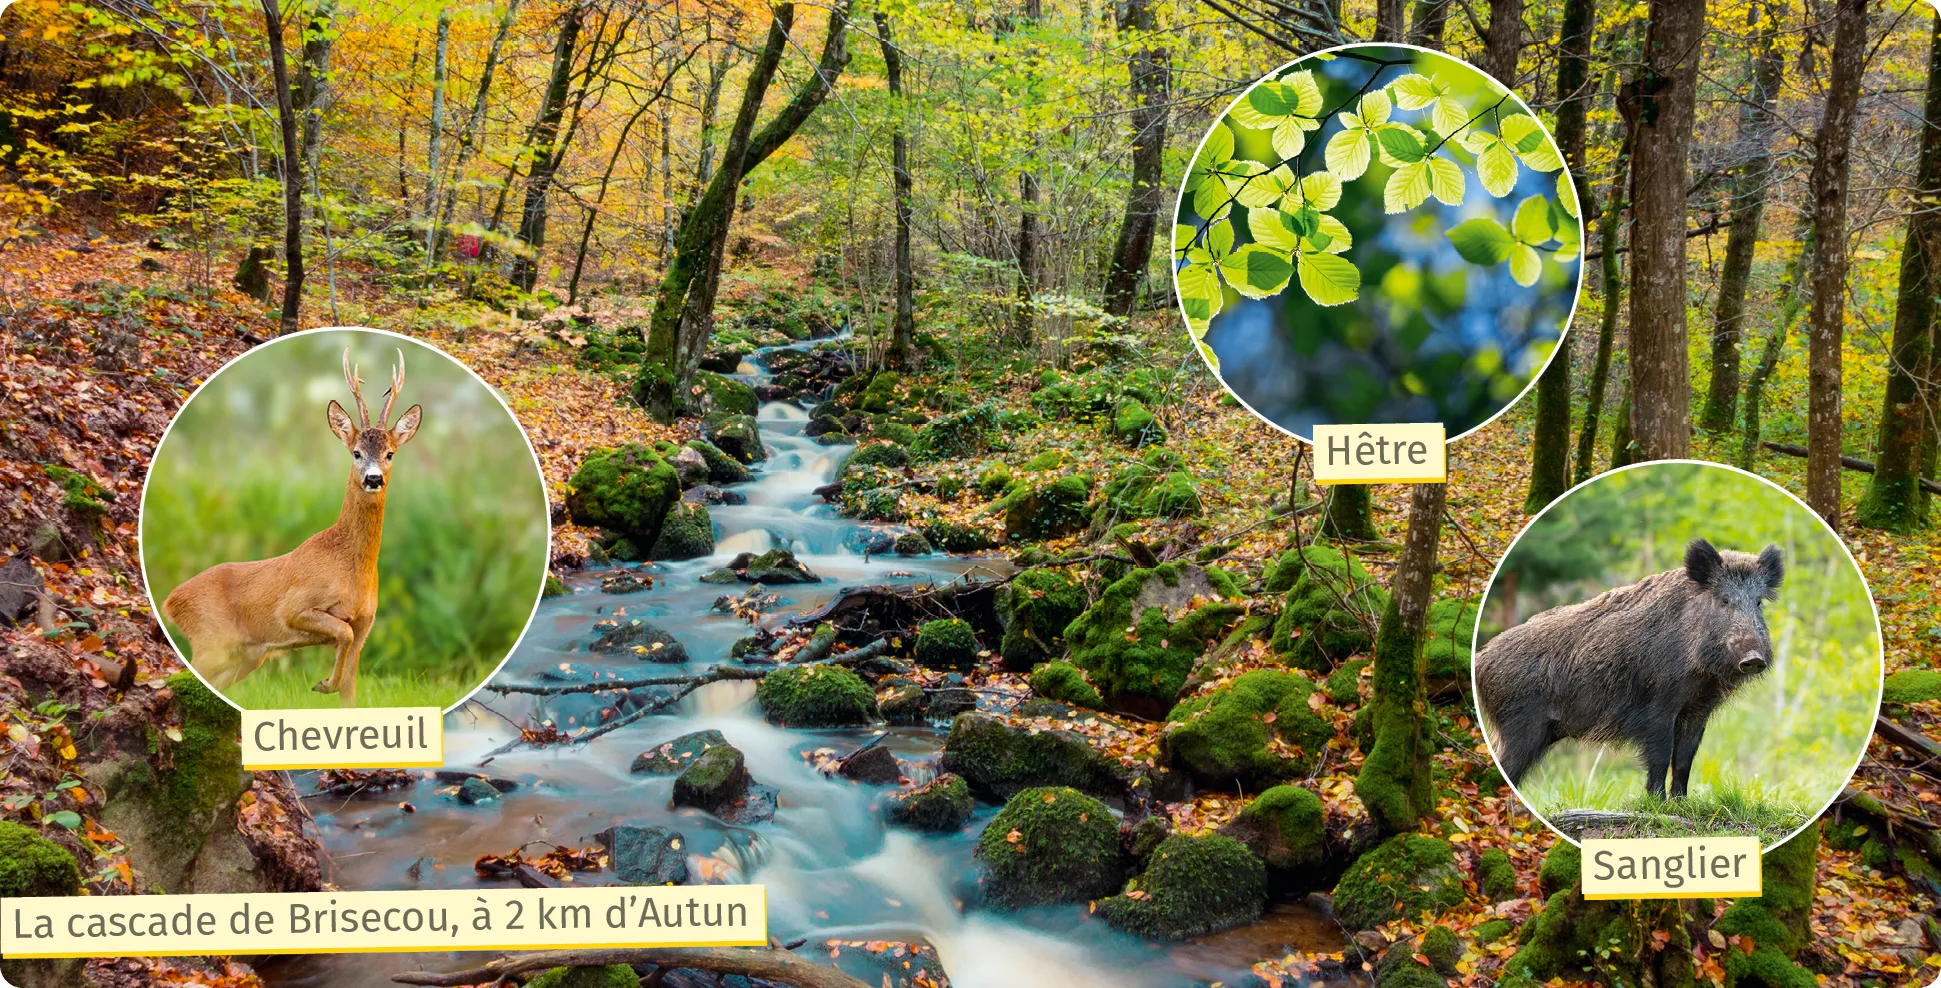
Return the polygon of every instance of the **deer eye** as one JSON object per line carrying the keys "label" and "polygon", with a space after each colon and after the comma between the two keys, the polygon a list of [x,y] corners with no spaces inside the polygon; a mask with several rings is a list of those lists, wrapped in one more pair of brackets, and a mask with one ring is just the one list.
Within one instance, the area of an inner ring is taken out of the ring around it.
{"label": "deer eye", "polygon": [[364,453],[360,450],[354,450],[353,453],[354,460],[361,461],[364,457]]}
{"label": "deer eye", "polygon": [[392,460],[394,454],[390,452],[386,452],[384,457],[387,462]]}

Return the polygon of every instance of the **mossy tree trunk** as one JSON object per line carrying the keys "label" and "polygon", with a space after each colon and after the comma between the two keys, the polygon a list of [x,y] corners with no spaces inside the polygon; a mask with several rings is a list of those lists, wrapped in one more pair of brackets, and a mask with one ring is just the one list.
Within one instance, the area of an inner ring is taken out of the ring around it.
{"label": "mossy tree trunk", "polygon": [[1909,213],[1903,248],[1890,364],[1878,433],[1876,468],[1853,519],[1858,526],[1898,531],[1914,528],[1925,520],[1923,499],[1918,482],[1936,391],[1930,382],[1935,370],[1932,347],[1935,330],[1935,252],[1941,249],[1941,222],[1932,211],[1941,191],[1941,19],[1937,18],[1930,46],[1928,81],[1914,211]]}
{"label": "mossy tree trunk", "polygon": [[1836,531],[1842,526],[1841,505],[1844,306],[1850,260],[1847,253],[1847,203],[1850,181],[1851,145],[1867,46],[1867,9],[1865,0],[1837,0],[1834,13],[1834,38],[1823,118],[1816,136],[1815,159],[1809,182],[1813,222],[1818,233],[1811,268],[1813,298],[1808,323],[1809,340],[1808,447],[1805,501]]}
{"label": "mossy tree trunk", "polygon": [[517,238],[524,248],[513,264],[511,281],[522,290],[531,291],[537,280],[547,223],[547,200],[553,176],[561,157],[556,147],[567,99],[584,12],[575,2],[563,11],[554,48],[552,69],[547,87],[544,91],[528,154],[527,185]]}
{"label": "mossy tree trunk", "polygon": [[1340,484],[1331,486],[1327,498],[1327,504],[1321,527],[1322,535],[1340,540],[1370,542],[1379,540],[1380,536],[1374,523],[1371,490],[1368,485]]}
{"label": "mossy tree trunk", "polygon": [[[1129,316],[1150,265],[1153,241],[1172,189],[1164,183],[1163,164],[1170,113],[1171,52],[1141,41],[1127,60],[1131,92],[1136,102],[1130,114],[1132,176],[1124,215],[1107,274],[1104,309],[1113,315]],[[1149,0],[1128,0],[1117,24],[1122,35],[1153,31],[1155,24]]]}
{"label": "mossy tree trunk", "polygon": [[1809,220],[1801,232],[1801,252],[1790,262],[1782,281],[1784,293],[1780,312],[1762,347],[1760,362],[1746,381],[1743,402],[1743,434],[1737,464],[1741,469],[1751,469],[1756,460],[1761,440],[1764,387],[1775,372],[1791,327],[1804,307],[1807,294],[1804,274],[1807,261],[1814,251],[1815,236]]}
{"label": "mossy tree trunk", "polygon": [[1736,421],[1741,363],[1740,351],[1746,319],[1746,298],[1764,206],[1773,177],[1772,141],[1778,126],[1777,104],[1785,63],[1777,41],[1778,10],[1770,3],[1748,4],[1748,21],[1755,29],[1757,52],[1750,91],[1744,94],[1738,125],[1739,142],[1749,145],[1748,155],[1733,183],[1730,227],[1720,276],[1710,353],[1711,371],[1707,396],[1697,425],[1713,433],[1729,430]]}
{"label": "mossy tree trunk", "polygon": [[1697,984],[1692,945],[1683,900],[1585,900],[1581,894],[1578,849],[1560,841],[1545,861],[1543,888],[1551,893],[1542,911],[1529,920],[1521,936],[1522,947],[1503,967],[1497,982],[1500,988],[1534,988],[1553,979],[1637,988],[1648,985],[1658,988],[1692,988]]}
{"label": "mossy tree trunk", "polygon": [[[1619,140],[1619,156],[1614,164],[1608,199],[1599,218],[1600,269],[1602,293],[1598,337],[1588,389],[1585,415],[1579,431],[1573,480],[1578,483],[1589,479],[1594,470],[1596,441],[1605,402],[1623,286],[1622,267],[1619,247],[1631,144],[1630,133],[1620,118],[1617,126],[1624,134]],[[1589,216],[1596,208],[1586,182],[1580,200],[1584,213]],[[1615,74],[1607,71],[1605,89],[1615,88]]]}
{"label": "mossy tree trunk", "polygon": [[901,56],[893,40],[891,22],[887,14],[879,12],[875,15],[879,42],[884,59],[889,93],[898,115],[893,121],[891,134],[895,229],[895,303],[890,344],[887,356],[889,366],[901,370],[909,364],[914,330],[914,308],[911,233],[913,186],[908,159],[908,148],[901,121],[903,90]]}
{"label": "mossy tree trunk", "polygon": [[1374,649],[1372,720],[1376,736],[1356,780],[1356,792],[1384,837],[1409,831],[1434,807],[1431,756],[1435,750],[1429,727],[1430,713],[1424,684],[1423,625],[1428,606],[1446,498],[1445,484],[1416,484],[1411,492],[1408,534],[1378,631]]}

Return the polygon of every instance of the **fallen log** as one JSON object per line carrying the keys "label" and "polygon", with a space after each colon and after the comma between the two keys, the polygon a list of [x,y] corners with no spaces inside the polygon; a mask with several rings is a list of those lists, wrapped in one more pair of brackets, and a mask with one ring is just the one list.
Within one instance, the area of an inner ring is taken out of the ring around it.
{"label": "fallen log", "polygon": [[[1762,446],[1770,450],[1791,456],[1803,458],[1809,456],[1809,450],[1803,446],[1768,441],[1762,441]],[[1847,469],[1870,474],[1876,471],[1875,463],[1853,457],[1842,455],[1840,458],[1842,466]],[[1941,482],[1927,478],[1918,478],[1920,487],[1930,493],[1941,494]]]}
{"label": "fallen log", "polygon": [[1874,733],[1879,735],[1884,739],[1907,750],[1911,753],[1931,758],[1941,757],[1941,746],[1924,734],[1893,721],[1882,715],[1877,715]]}
{"label": "fallen log", "polygon": [[408,971],[392,975],[394,983],[428,986],[467,986],[488,983],[507,984],[512,977],[560,967],[603,966],[618,964],[650,965],[665,969],[694,969],[763,979],[801,988],[872,988],[868,984],[836,969],[816,964],[779,949],[741,948],[623,948],[567,950],[507,955],[477,968],[454,972]]}
{"label": "fallen log", "polygon": [[1670,822],[1680,824],[1696,830],[1698,826],[1696,821],[1676,815],[1580,809],[1573,809],[1550,815],[1546,818],[1559,831],[1573,838],[1580,838],[1593,829],[1625,826],[1634,823],[1657,822]]}
{"label": "fallen log", "polygon": [[996,609],[996,591],[1000,581],[962,580],[939,586],[894,586],[881,584],[845,587],[822,606],[789,619],[788,624],[797,627],[829,621],[844,635],[875,639],[911,629],[930,619],[957,617],[968,621],[980,634],[993,635],[999,632]]}

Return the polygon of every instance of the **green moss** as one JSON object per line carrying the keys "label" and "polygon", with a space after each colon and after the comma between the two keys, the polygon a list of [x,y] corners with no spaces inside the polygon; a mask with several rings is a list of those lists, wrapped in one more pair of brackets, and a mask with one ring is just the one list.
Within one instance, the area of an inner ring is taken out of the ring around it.
{"label": "green moss", "polygon": [[56,464],[48,464],[43,467],[44,473],[62,487],[64,504],[77,514],[88,517],[98,517],[107,511],[107,503],[116,501],[117,495],[96,481],[88,474]]}
{"label": "green moss", "polygon": [[699,389],[705,405],[705,411],[721,411],[736,415],[754,415],[759,404],[751,386],[716,373],[699,369],[694,373],[692,387]]}
{"label": "green moss", "polygon": [[1336,887],[1334,901],[1336,917],[1351,930],[1369,929],[1395,919],[1439,912],[1460,903],[1465,894],[1450,844],[1441,840],[1413,834],[1401,834],[1391,838],[1360,857],[1348,869]]}
{"label": "green moss", "polygon": [[28,896],[66,896],[80,894],[81,875],[74,858],[61,847],[27,827],[8,821],[0,821],[0,897],[13,898]]}
{"label": "green moss", "polygon": [[1141,936],[1164,940],[1182,940],[1236,927],[1259,919],[1266,901],[1266,877],[1263,865],[1242,843],[1225,836],[1172,836],[1164,840],[1148,855],[1146,871],[1126,884],[1123,894],[1098,901],[1098,913],[1112,926]]}
{"label": "green moss", "polygon": [[1544,896],[1550,896],[1570,888],[1578,882],[1581,872],[1581,852],[1577,845],[1561,840],[1547,853],[1539,872],[1539,886]]}
{"label": "green moss", "polygon": [[1324,809],[1319,797],[1309,790],[1294,785],[1277,785],[1264,791],[1243,809],[1238,818],[1242,830],[1251,832],[1258,837],[1249,844],[1269,867],[1287,870],[1312,868],[1320,863],[1325,853]]}
{"label": "green moss", "polygon": [[1512,921],[1503,919],[1485,921],[1477,925],[1471,931],[1476,943],[1480,945],[1485,945],[1496,942],[1516,929],[1515,925]]}
{"label": "green moss", "polygon": [[1446,988],[1446,982],[1436,971],[1415,959],[1413,951],[1403,949],[1398,945],[1385,952],[1376,965],[1374,984],[1376,988]]}
{"label": "green moss", "polygon": [[525,988],[637,988],[640,979],[631,966],[624,964],[616,964],[602,967],[562,967],[549,969],[528,982]]}
{"label": "green moss", "polygon": [[238,741],[242,721],[238,711],[186,670],[170,676],[166,682],[181,720],[182,740],[170,743],[167,749],[168,769],[162,773],[159,807],[186,832],[206,833],[211,816],[234,801],[244,788],[241,752]]}
{"label": "green moss", "polygon": [[968,784],[960,777],[946,773],[921,786],[892,795],[886,803],[886,812],[892,821],[918,829],[936,832],[946,832],[958,830],[968,821],[974,811],[974,803]]}
{"label": "green moss", "polygon": [[[1332,727],[1309,707],[1308,696],[1315,691],[1312,683],[1297,673],[1255,669],[1216,689],[1177,705],[1168,715],[1168,727],[1161,737],[1161,756],[1169,763],[1189,771],[1208,785],[1238,784],[1244,789],[1255,789],[1308,771],[1333,734]],[[1300,756],[1290,757],[1269,745],[1276,738],[1300,750]]]}
{"label": "green moss", "polygon": [[914,650],[915,659],[919,665],[936,669],[969,669],[977,660],[978,647],[973,630],[967,622],[957,618],[927,621],[919,627]]}
{"label": "green moss", "polygon": [[704,505],[678,501],[666,515],[650,551],[651,558],[657,560],[685,560],[698,558],[712,554],[715,547],[715,537],[710,513]]}
{"label": "green moss", "polygon": [[893,551],[899,556],[913,556],[926,555],[932,553],[934,549],[929,540],[919,533],[912,532],[898,535],[893,542]]}
{"label": "green moss", "polygon": [[860,725],[869,722],[877,714],[874,692],[854,672],[839,666],[778,667],[765,675],[757,689],[757,699],[768,721],[787,727],[820,727]]}
{"label": "green moss", "polygon": [[[1227,625],[1244,613],[1240,606],[1222,601],[1204,602],[1171,620],[1166,604],[1176,607],[1187,602],[1148,584],[1156,581],[1168,588],[1182,587],[1182,580],[1207,581],[1204,571],[1190,564],[1168,562],[1151,569],[1136,569],[1107,587],[1100,599],[1067,626],[1065,635],[1072,662],[1087,672],[1111,705],[1122,708],[1141,707],[1158,717],[1169,711],[1194,664],[1209,643],[1220,639]],[[1205,590],[1214,590],[1209,580]]]}
{"label": "green moss", "polygon": [[974,526],[939,520],[922,523],[918,528],[922,535],[936,547],[949,553],[971,553],[992,549],[997,543],[989,533]]}
{"label": "green moss", "polygon": [[895,468],[907,465],[910,459],[908,450],[898,444],[887,442],[873,442],[858,449],[844,464],[843,473],[846,477],[852,471],[862,467],[877,466]]}
{"label": "green moss", "polygon": [[1170,470],[1141,461],[1126,465],[1104,489],[1098,509],[1110,518],[1178,518],[1199,514],[1202,506],[1196,489],[1189,474],[1182,470]]}
{"label": "green moss", "polygon": [[1450,928],[1437,924],[1424,933],[1420,946],[1420,952],[1429,959],[1431,965],[1440,974],[1450,976],[1456,974],[1455,965],[1462,952],[1462,941]]}
{"label": "green moss", "polygon": [[651,544],[671,506],[679,500],[681,489],[678,473],[647,445],[629,443],[615,450],[598,451],[587,457],[567,482],[567,510],[575,523],[607,529],[628,537],[637,544]]}
{"label": "green moss", "polygon": [[1023,790],[1014,795],[988,825],[978,841],[976,854],[983,867],[985,898],[991,905],[1009,909],[1065,902],[1081,902],[1109,894],[1119,887],[1121,852],[1116,821],[1106,804],[1068,787],[1044,787]]}
{"label": "green moss", "polygon": [[739,415],[716,411],[704,416],[702,423],[704,438],[726,454],[745,465],[765,460],[767,454],[760,436],[759,424],[753,415]]}
{"label": "green moss", "polygon": [[1467,690],[1471,676],[1471,657],[1477,613],[1476,605],[1468,599],[1446,598],[1433,602],[1424,617],[1423,640],[1424,663],[1429,679],[1438,686],[1451,683],[1459,684]]}
{"label": "green moss", "polygon": [[1028,787],[1050,785],[1065,786],[1103,797],[1119,797],[1125,789],[1116,762],[1075,733],[1061,730],[1038,730],[1010,726],[988,714],[967,713],[957,716],[945,741],[941,761],[943,770],[960,775],[982,797],[1004,799]]}
{"label": "green moss", "polygon": [[1111,424],[1111,431],[1115,439],[1136,447],[1163,442],[1167,439],[1166,430],[1160,425],[1151,410],[1142,402],[1135,399],[1120,403],[1114,413]]}
{"label": "green moss", "polygon": [[1055,470],[1064,466],[1071,458],[1061,450],[1050,450],[1039,454],[1024,464],[1021,469],[1026,472],[1043,472]]}
{"label": "green moss", "polygon": [[1344,706],[1359,703],[1361,699],[1359,684],[1361,671],[1370,664],[1367,659],[1355,659],[1341,664],[1325,680],[1325,691],[1336,704]]}
{"label": "green moss", "polygon": [[997,447],[1000,435],[1000,410],[996,403],[987,401],[971,408],[939,417],[918,430],[916,439],[911,445],[911,452],[920,460],[963,459],[983,455]]}
{"label": "green moss", "polygon": [[542,593],[542,598],[550,598],[571,595],[571,589],[555,575],[548,572]]}
{"label": "green moss", "polygon": [[1925,701],[1941,700],[1941,671],[1921,669],[1898,672],[1885,677],[1882,695],[1883,703],[1907,704]]}
{"label": "green moss", "polygon": [[1001,496],[1012,482],[1013,475],[1009,466],[1002,461],[991,461],[980,470],[976,484],[977,488],[984,496],[993,498]]}
{"label": "green moss", "polygon": [[1725,958],[1725,987],[1760,985],[1772,988],[1809,988],[1816,983],[1814,977],[1792,960],[1811,939],[1810,921],[1820,830],[1817,820],[1785,843],[1761,855],[1761,896],[1736,899],[1713,927],[1723,935],[1749,937],[1755,947],[1749,955],[1739,951],[1727,951]]}
{"label": "green moss", "polygon": [[909,425],[898,422],[884,422],[876,426],[874,433],[877,437],[906,447],[916,439],[916,430]]}
{"label": "green moss", "polygon": [[1083,528],[1086,523],[1085,508],[1089,495],[1089,484],[1082,476],[1067,475],[1048,481],[1020,486],[1003,500],[1005,533],[1013,539],[1049,539],[1071,534]]}
{"label": "green moss", "polygon": [[1421,677],[1420,638],[1404,626],[1396,601],[1388,600],[1384,608],[1373,664],[1373,684],[1367,728],[1374,742],[1362,745],[1367,753],[1355,782],[1355,790],[1381,834],[1394,834],[1408,831],[1434,808],[1434,800],[1429,713]]}
{"label": "green moss", "polygon": [[1064,568],[1037,568],[1025,570],[1013,579],[1003,604],[1007,612],[1007,623],[1000,650],[1005,667],[1014,671],[1026,671],[1064,650],[1064,628],[1085,611],[1087,598],[1083,585]]}
{"label": "green moss", "polygon": [[745,466],[709,442],[699,439],[690,439],[685,446],[699,452],[707,464],[709,472],[709,482],[718,485],[745,482],[752,476]]}
{"label": "green moss", "polygon": [[889,412],[898,401],[898,388],[901,383],[901,376],[893,372],[881,372],[871,378],[861,394],[858,405],[862,411],[879,414]]}
{"label": "green moss", "polygon": [[1493,901],[1500,901],[1515,897],[1517,881],[1513,864],[1507,853],[1500,848],[1489,848],[1484,850],[1479,858],[1477,868],[1477,885]]}
{"label": "green moss", "polygon": [[[1388,601],[1388,594],[1353,556],[1327,546],[1307,546],[1302,552],[1306,565],[1298,565],[1274,628],[1271,646],[1299,668],[1324,672],[1354,654],[1367,651],[1372,645],[1369,617],[1381,614]],[[1271,582],[1284,581],[1290,565],[1285,554]]]}
{"label": "green moss", "polygon": [[1033,691],[1039,696],[1069,705],[1091,709],[1102,709],[1104,701],[1099,692],[1084,676],[1083,672],[1068,662],[1056,661],[1042,664],[1031,675],[1030,684]]}

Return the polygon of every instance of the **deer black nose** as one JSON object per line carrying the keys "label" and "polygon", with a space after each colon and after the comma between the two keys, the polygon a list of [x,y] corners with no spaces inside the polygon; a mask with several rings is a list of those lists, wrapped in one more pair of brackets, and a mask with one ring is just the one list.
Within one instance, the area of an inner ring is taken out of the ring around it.
{"label": "deer black nose", "polygon": [[366,491],[376,491],[381,489],[384,485],[384,476],[380,473],[371,472],[363,475],[362,480],[362,485]]}
{"label": "deer black nose", "polygon": [[1749,652],[1739,661],[1739,668],[1742,673],[1749,675],[1753,675],[1763,672],[1768,666],[1767,658],[1756,652]]}

